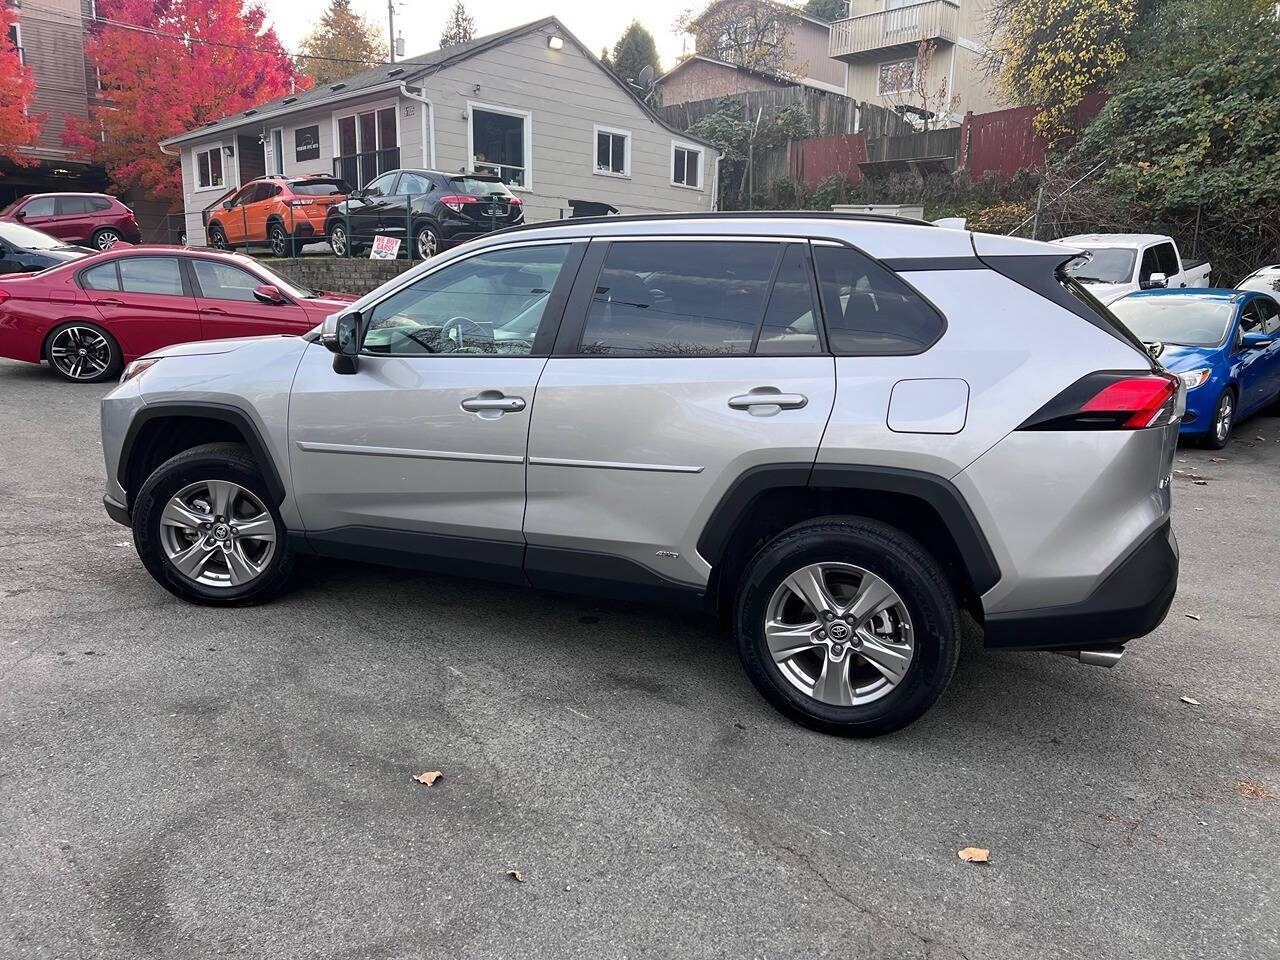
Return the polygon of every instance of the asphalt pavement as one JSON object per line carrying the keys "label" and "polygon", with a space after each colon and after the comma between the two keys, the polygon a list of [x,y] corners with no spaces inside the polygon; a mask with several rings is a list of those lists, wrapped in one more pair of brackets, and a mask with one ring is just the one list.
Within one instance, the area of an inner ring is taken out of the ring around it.
{"label": "asphalt pavement", "polygon": [[[1183,576],[1169,619],[1110,672],[1046,654],[985,652],[970,636],[950,690],[924,720],[888,738],[850,742],[806,731],[773,712],[744,678],[730,641],[709,621],[668,612],[326,560],[305,564],[295,589],[271,605],[234,611],[187,606],[154,584],[135,555],[129,532],[104,515],[97,401],[108,387],[65,385],[45,369],[0,360],[0,958],[696,958],[1277,958],[1280,949],[1280,417],[1253,419],[1223,453],[1181,449],[1173,488]],[[990,849],[989,864],[962,863],[956,852],[969,845]],[[433,769],[444,775],[431,787],[411,779]]]}

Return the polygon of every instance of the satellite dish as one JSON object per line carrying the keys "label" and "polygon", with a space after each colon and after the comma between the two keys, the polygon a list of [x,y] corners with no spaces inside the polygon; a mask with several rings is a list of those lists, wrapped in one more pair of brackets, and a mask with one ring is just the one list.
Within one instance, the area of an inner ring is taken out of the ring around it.
{"label": "satellite dish", "polygon": [[637,79],[639,86],[647,92],[652,86],[654,79],[654,71],[652,65],[647,65],[642,68]]}

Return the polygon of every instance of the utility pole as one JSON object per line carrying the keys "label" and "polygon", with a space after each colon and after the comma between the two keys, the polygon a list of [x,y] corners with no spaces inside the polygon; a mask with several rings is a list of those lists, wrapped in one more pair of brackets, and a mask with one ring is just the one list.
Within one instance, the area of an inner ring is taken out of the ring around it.
{"label": "utility pole", "polygon": [[390,51],[390,62],[394,63],[396,60],[396,46],[394,22],[394,0],[388,0],[388,16],[389,28],[388,35]]}

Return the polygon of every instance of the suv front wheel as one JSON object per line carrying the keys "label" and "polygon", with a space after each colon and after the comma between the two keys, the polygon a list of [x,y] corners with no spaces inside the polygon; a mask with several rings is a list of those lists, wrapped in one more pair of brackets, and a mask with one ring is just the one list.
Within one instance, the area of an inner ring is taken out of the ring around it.
{"label": "suv front wheel", "polygon": [[237,606],[263,602],[281,590],[288,580],[295,562],[283,522],[268,493],[259,468],[244,445],[233,443],[211,443],[185,450],[161,464],[144,483],[136,499],[132,515],[135,546],[149,572],[166,589],[185,600],[206,605]]}
{"label": "suv front wheel", "polygon": [[905,727],[926,712],[946,688],[958,660],[960,626],[955,594],[937,561],[914,539],[886,524],[856,516],[808,521],[781,534],[758,553],[741,578],[735,604],[735,631],[744,668],[757,688],[779,711],[817,730],[845,736],[874,736]]}

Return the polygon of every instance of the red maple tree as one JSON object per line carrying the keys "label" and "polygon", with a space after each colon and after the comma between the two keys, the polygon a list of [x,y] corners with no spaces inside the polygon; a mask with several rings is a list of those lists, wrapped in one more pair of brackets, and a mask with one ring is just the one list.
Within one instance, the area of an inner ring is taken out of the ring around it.
{"label": "red maple tree", "polygon": [[87,122],[70,118],[64,142],[105,167],[115,186],[122,191],[138,185],[153,197],[178,203],[182,196],[179,158],[160,153],[158,144],[165,139],[310,85],[310,79],[300,74],[273,29],[264,29],[265,12],[259,4],[240,0],[98,0],[98,23],[86,45],[86,53],[99,71],[105,105],[91,109]]}
{"label": "red maple tree", "polygon": [[30,115],[28,111],[34,95],[35,83],[30,71],[23,64],[18,52],[8,42],[10,26],[17,20],[17,11],[0,1],[0,89],[5,93],[0,98],[0,155],[21,166],[35,165],[38,161],[18,153],[19,148],[32,144],[38,138],[43,117]]}

